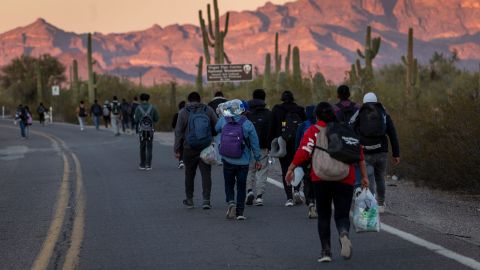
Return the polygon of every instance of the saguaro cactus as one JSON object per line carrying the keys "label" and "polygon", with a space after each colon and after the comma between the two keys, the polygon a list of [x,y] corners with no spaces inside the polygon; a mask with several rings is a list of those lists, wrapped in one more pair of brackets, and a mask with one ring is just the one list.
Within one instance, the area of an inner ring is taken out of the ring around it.
{"label": "saguaro cactus", "polygon": [[269,91],[271,88],[271,57],[270,53],[267,53],[265,57],[265,65],[263,83],[263,88],[266,90],[264,91]]}
{"label": "saguaro cactus", "polygon": [[285,58],[285,71],[288,76],[290,73],[290,67],[291,51],[291,46],[292,45],[288,44],[287,54]]}
{"label": "saguaro cactus", "polygon": [[374,81],[373,72],[373,60],[377,55],[379,51],[381,43],[381,38],[377,37],[372,39],[371,34],[371,26],[367,26],[367,30],[365,40],[365,46],[362,53],[361,49],[357,49],[357,53],[361,58],[365,60],[365,83],[368,84],[364,86],[369,88],[373,86],[373,79]]}
{"label": "saguaro cactus", "polygon": [[196,91],[200,93],[202,93],[203,89],[203,57],[200,57],[199,60],[199,62],[197,66],[197,70],[196,85]]}
{"label": "saguaro cactus", "polygon": [[300,51],[298,47],[296,45],[293,49],[293,57],[292,55],[293,61],[293,80],[294,86],[298,88],[299,87],[301,86],[302,78],[301,70],[300,57]]}
{"label": "saguaro cactus", "polygon": [[176,107],[176,86],[177,84],[175,80],[174,80],[170,82],[171,87],[170,96],[170,107],[172,114],[174,114],[177,108]]}
{"label": "saguaro cactus", "polygon": [[417,83],[418,69],[418,62],[416,58],[414,58],[413,53],[413,29],[409,27],[408,38],[407,56],[402,56],[402,61],[406,68],[406,82],[405,95],[407,99],[410,99],[413,93],[414,88],[418,82]]}
{"label": "saguaro cactus", "polygon": [[40,63],[40,58],[36,60],[35,65],[35,69],[37,85],[37,101],[39,102],[43,102],[43,92],[42,75]]}
{"label": "saguaro cactus", "polygon": [[326,87],[327,85],[325,78],[322,73],[318,72],[316,72],[312,80],[312,98],[314,98],[314,100],[328,100],[330,97]]}
{"label": "saguaro cactus", "polygon": [[90,104],[93,104],[96,97],[94,81],[94,77],[93,66],[94,63],[92,55],[92,37],[91,33],[88,33],[87,42],[87,55],[88,75],[88,95]]}
{"label": "saguaro cactus", "polygon": [[277,76],[281,69],[281,62],[282,57],[279,53],[279,45],[278,47],[279,42],[279,38],[278,31],[275,35],[275,73]]}
{"label": "saguaro cactus", "polygon": [[229,12],[226,13],[226,18],[224,30],[222,31],[220,27],[220,18],[218,4],[218,0],[213,0],[214,10],[214,21],[212,21],[211,10],[210,4],[207,5],[208,31],[203,17],[201,9],[199,12],[199,18],[203,40],[204,52],[205,59],[207,64],[210,64],[210,56],[209,47],[214,48],[214,56],[215,64],[223,64],[225,61],[230,64],[230,60],[225,52],[224,47],[224,41],[226,36],[228,32],[229,18]]}
{"label": "saguaro cactus", "polygon": [[72,92],[72,98],[75,105],[78,101],[78,98],[80,94],[79,83],[78,69],[78,65],[77,60],[73,60],[72,67]]}

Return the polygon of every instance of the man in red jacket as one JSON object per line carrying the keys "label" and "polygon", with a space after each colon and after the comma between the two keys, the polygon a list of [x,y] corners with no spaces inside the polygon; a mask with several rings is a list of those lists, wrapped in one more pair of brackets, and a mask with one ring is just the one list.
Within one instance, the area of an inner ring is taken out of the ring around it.
{"label": "man in red jacket", "polygon": [[[341,246],[341,256],[346,259],[350,259],[351,255],[351,243],[348,236],[350,227],[349,211],[351,207],[353,192],[353,187],[355,180],[355,169],[353,165],[350,165],[349,175],[341,181],[326,181],[319,178],[312,169],[311,174],[316,199],[318,218],[318,230],[322,247],[322,251],[318,262],[330,262],[332,258],[330,239],[330,222],[332,211],[331,205],[333,201],[335,211],[334,216],[335,222],[339,235]],[[311,161],[320,127],[326,127],[329,122],[337,122],[333,107],[328,102],[321,102],[316,107],[315,112],[318,122],[310,127],[305,133],[302,139],[299,147],[295,154],[293,161],[289,167],[287,172],[286,181],[291,182],[293,178],[293,172],[295,168],[305,163]],[[361,161],[359,162],[362,178],[362,187],[368,187],[368,180],[364,158],[362,150],[361,155]]]}

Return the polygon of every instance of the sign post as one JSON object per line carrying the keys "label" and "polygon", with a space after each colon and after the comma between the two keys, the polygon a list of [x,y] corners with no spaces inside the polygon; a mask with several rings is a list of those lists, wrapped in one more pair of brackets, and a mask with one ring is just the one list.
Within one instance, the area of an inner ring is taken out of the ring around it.
{"label": "sign post", "polygon": [[207,65],[207,82],[225,82],[246,81],[253,81],[253,64],[213,64],[211,65]]}
{"label": "sign post", "polygon": [[52,96],[59,96],[60,94],[60,87],[57,85],[53,85],[52,88]]}

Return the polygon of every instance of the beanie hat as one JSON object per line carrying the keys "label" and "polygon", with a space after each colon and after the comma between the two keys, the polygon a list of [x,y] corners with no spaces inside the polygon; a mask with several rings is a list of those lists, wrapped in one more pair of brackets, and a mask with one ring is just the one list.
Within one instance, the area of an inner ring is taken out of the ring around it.
{"label": "beanie hat", "polygon": [[377,96],[372,92],[370,92],[366,94],[365,95],[363,99],[363,103],[379,102],[378,101]]}

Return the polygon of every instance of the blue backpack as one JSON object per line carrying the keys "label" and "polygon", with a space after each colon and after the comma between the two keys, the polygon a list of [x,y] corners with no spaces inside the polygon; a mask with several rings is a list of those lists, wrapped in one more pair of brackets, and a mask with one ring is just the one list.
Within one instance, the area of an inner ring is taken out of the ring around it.
{"label": "blue backpack", "polygon": [[242,157],[244,146],[244,141],[243,124],[247,119],[246,117],[242,117],[237,123],[232,117],[226,117],[227,124],[222,128],[221,139],[219,149],[219,153],[223,156],[231,158],[238,158]]}
{"label": "blue backpack", "polygon": [[192,111],[189,109],[185,109],[189,113],[188,122],[188,127],[189,131],[186,137],[186,141],[191,148],[195,150],[202,150],[211,144],[212,140],[212,131],[209,117],[207,114],[207,107],[197,109],[196,111]]}

